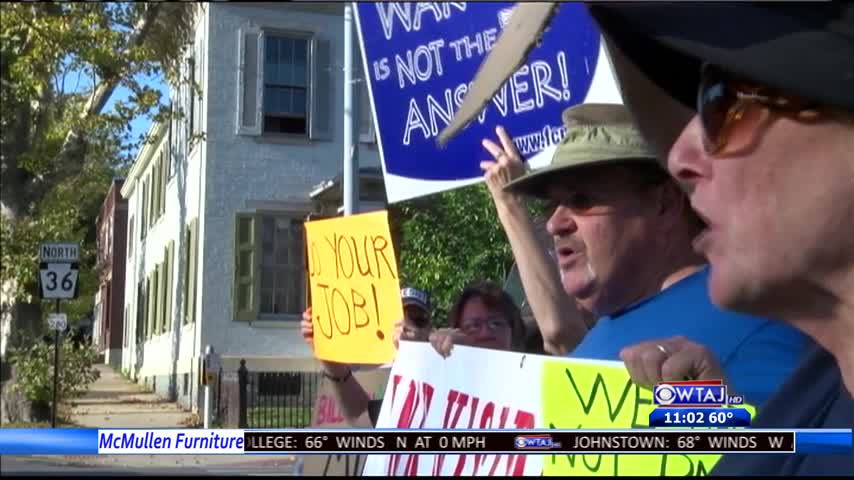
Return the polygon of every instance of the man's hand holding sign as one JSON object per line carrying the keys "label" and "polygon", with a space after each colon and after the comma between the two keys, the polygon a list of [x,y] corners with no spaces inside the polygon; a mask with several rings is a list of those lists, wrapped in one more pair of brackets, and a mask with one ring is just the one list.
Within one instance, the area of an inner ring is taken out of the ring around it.
{"label": "man's hand holding sign", "polygon": [[396,356],[393,341],[394,323],[403,317],[396,260],[389,230],[387,212],[383,211],[306,223],[309,266],[309,280],[312,303],[311,307],[315,354],[319,359],[346,363],[379,364],[390,362]]}

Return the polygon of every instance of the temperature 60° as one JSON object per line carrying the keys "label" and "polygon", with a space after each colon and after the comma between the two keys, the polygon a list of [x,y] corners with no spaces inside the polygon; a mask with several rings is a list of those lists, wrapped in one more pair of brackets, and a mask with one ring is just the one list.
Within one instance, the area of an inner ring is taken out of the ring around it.
{"label": "temperature 60\u00b0", "polygon": [[710,423],[724,424],[728,422],[728,420],[732,419],[734,416],[733,412],[712,412],[708,415]]}
{"label": "temperature 60\u00b0", "polygon": [[315,449],[322,450],[324,446],[324,442],[328,441],[328,436],[310,436],[305,438],[305,447],[308,449]]}

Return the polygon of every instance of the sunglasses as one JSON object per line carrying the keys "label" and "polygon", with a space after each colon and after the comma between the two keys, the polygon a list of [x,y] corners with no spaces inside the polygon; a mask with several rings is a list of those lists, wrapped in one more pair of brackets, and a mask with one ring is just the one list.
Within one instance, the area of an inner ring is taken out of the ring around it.
{"label": "sunglasses", "polygon": [[548,199],[540,203],[544,218],[550,219],[558,207],[563,207],[569,210],[573,215],[582,216],[595,216],[612,214],[619,209],[620,199],[629,196],[633,198],[637,192],[666,183],[670,178],[666,172],[662,170],[645,176],[639,172],[633,172],[627,181],[606,186],[595,190],[591,188],[587,191],[578,190],[568,191],[559,199]]}
{"label": "sunglasses", "polygon": [[702,125],[704,146],[709,154],[723,153],[729,145],[733,149],[740,145],[746,145],[758,129],[761,116],[751,113],[751,106],[760,105],[787,115],[796,115],[803,111],[814,109],[816,104],[792,96],[780,94],[767,87],[737,78],[710,64],[706,64],[702,67],[697,99],[697,111]]}

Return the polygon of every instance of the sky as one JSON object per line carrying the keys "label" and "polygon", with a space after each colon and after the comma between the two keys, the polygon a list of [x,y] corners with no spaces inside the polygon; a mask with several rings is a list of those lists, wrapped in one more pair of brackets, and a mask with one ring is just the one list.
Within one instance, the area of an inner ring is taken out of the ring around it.
{"label": "sky", "polygon": [[[92,85],[92,81],[91,76],[81,71],[69,73],[65,81],[65,89],[70,92],[79,91],[91,91]],[[162,74],[157,76],[150,76],[141,74],[136,76],[136,80],[142,85],[146,85],[161,92],[161,103],[168,103],[169,95],[169,89]],[[148,116],[140,115],[131,124],[131,138],[137,140],[143,135],[147,133],[151,125],[152,121]],[[114,91],[104,108],[104,112],[115,112],[115,106],[118,102],[127,100],[130,97],[131,91],[123,86],[119,86]],[[135,158],[138,151],[138,147],[132,151],[132,158]]]}
{"label": "sky", "polygon": [[[143,85],[147,85],[152,88],[159,90],[161,93],[161,103],[168,103],[169,95],[169,88],[162,77],[154,77],[139,75],[136,79]],[[140,116],[131,122],[131,132],[132,138],[137,139],[148,132],[152,122],[147,116]],[[113,93],[105,107],[105,111],[110,112],[115,111],[114,107],[117,102],[127,100],[131,93],[129,89],[120,86]],[[135,158],[138,152],[135,149],[132,153],[132,158]]]}

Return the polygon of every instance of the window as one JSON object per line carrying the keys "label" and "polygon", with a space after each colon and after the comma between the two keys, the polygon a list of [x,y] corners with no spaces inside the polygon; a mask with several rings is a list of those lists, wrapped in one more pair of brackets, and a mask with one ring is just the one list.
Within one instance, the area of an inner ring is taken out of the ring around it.
{"label": "window", "polygon": [[303,309],[302,301],[303,253],[302,222],[291,218],[264,216],[261,222],[261,273],[260,292],[261,296],[260,313],[273,315],[284,314],[299,315]]}
{"label": "window", "polygon": [[263,101],[264,119],[263,132],[302,134],[307,133],[308,90],[309,72],[308,51],[309,47],[308,40],[299,38],[291,38],[283,36],[266,35],[264,49],[265,54],[263,75],[264,79]]}
{"label": "window", "polygon": [[[314,141],[332,141],[333,121],[344,113],[336,110],[335,99],[342,78],[340,53],[334,58],[332,44],[324,32],[297,32],[265,31],[255,24],[240,28],[238,38],[238,84],[236,130],[237,135],[263,136],[283,133],[305,136]],[[360,140],[365,143],[375,142],[367,84],[363,77],[361,55],[357,49],[355,53],[354,79],[360,90],[354,99],[360,112],[358,120]]]}
{"label": "window", "polygon": [[250,321],[261,319],[277,319],[298,318],[304,307],[304,243],[302,217],[280,214],[239,214],[236,221],[233,301],[236,319]]}
{"label": "window", "polygon": [[331,60],[331,42],[321,35],[308,32],[283,32],[263,31],[257,27],[245,27],[239,31],[238,64],[237,134],[258,136],[279,135],[283,134],[302,137],[317,141],[332,141],[332,129],[335,75]]}

